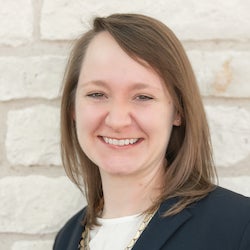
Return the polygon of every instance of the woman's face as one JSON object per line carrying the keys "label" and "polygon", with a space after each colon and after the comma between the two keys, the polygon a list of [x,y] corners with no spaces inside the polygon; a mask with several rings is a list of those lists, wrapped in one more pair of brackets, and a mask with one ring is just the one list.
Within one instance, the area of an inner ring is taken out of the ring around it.
{"label": "woman's face", "polygon": [[178,116],[175,111],[172,100],[161,78],[149,67],[144,66],[131,58],[123,51],[109,33],[103,32],[97,35],[92,41],[88,47],[84,61],[82,65],[76,92],[74,116],[78,139],[82,149],[89,158],[99,167],[101,174],[104,173],[111,175],[137,175],[159,170],[164,164],[165,154],[173,125],[178,125]]}

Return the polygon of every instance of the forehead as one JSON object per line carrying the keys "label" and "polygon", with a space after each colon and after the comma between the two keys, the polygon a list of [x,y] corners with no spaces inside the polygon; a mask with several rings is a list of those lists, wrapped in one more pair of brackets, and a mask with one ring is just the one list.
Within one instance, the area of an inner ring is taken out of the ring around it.
{"label": "forehead", "polygon": [[145,61],[139,60],[141,59],[136,60],[130,57],[119,45],[115,40],[108,32],[104,31],[95,36],[90,43],[86,51],[85,57],[81,66],[80,79],[79,77],[80,82],[102,81],[105,82],[119,82],[122,86],[122,84],[130,82],[134,82],[155,85],[159,85],[156,87],[164,88],[163,80],[160,77]]}
{"label": "forehead", "polygon": [[[131,64],[131,66],[135,67],[138,63],[139,59],[135,60],[125,52],[111,35],[106,31],[102,31],[93,38],[88,47],[83,61],[83,66],[86,67],[90,65],[91,66],[104,66],[111,62],[114,65],[112,66],[117,68],[117,67],[122,65]],[[143,64],[149,68],[150,68],[148,64],[145,62],[139,64]],[[94,65],[91,64],[93,63]]]}

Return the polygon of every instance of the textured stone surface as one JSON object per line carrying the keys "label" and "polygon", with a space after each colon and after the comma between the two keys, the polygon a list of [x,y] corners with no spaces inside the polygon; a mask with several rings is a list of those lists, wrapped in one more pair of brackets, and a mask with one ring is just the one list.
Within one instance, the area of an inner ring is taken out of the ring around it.
{"label": "textured stone surface", "polygon": [[189,0],[179,0],[175,1],[169,0],[160,0],[158,1],[146,0],[142,2],[134,0],[123,1],[109,0],[104,1],[92,0],[85,1],[77,0],[55,0],[57,1],[44,0],[43,5],[41,19],[41,35],[43,39],[70,39],[81,32],[88,27],[90,19],[94,16],[99,15],[106,15],[119,12],[132,12],[148,14],[159,19],[164,22],[174,30],[181,39],[199,40],[208,39],[250,39],[250,19],[249,14],[250,2],[247,0],[242,0],[240,4],[237,0],[223,1],[219,1],[213,0],[209,1],[203,0],[199,1]]}
{"label": "textured stone surface", "polygon": [[9,111],[7,121],[7,131],[6,144],[7,158],[11,164],[36,165],[49,164],[58,165],[60,164],[59,143],[59,111],[57,107],[45,105],[38,105],[27,108],[18,110]]}
{"label": "textured stone surface", "polygon": [[235,164],[249,156],[250,150],[250,112],[242,107],[238,106],[237,107],[225,106],[217,106],[207,105],[206,110],[209,122],[211,133],[212,141],[214,148],[215,162],[217,166],[228,167]]}
{"label": "textured stone surface", "polygon": [[219,179],[221,185],[250,197],[250,150],[249,146],[250,138],[249,126],[250,122],[250,69],[250,27],[250,0],[230,0],[226,1],[208,0],[160,0],[156,1],[148,0],[141,1],[135,0],[122,1],[112,0],[99,1],[95,0],[28,0],[10,1],[0,0],[0,149],[0,250],[52,250],[53,237],[66,220],[85,204],[81,194],[66,177],[58,177],[61,172],[56,165],[60,165],[59,142],[59,111],[57,105],[60,85],[62,80],[66,54],[69,48],[69,40],[73,39],[89,27],[93,16],[99,15],[103,16],[118,12],[134,12],[148,14],[166,23],[184,43],[196,74],[206,107],[212,134],[216,163],[221,175]]}
{"label": "textured stone surface", "polygon": [[0,100],[9,100],[17,98],[30,98],[39,97],[49,99],[56,98],[60,95],[59,91],[61,84],[62,80],[65,61],[64,57],[52,56],[41,56],[37,57],[0,57]]}
{"label": "textured stone surface", "polygon": [[241,176],[237,177],[223,177],[219,178],[219,181],[220,185],[231,190],[244,195],[248,197],[250,197],[250,176]]}
{"label": "textured stone surface", "polygon": [[11,250],[51,250],[53,246],[53,241],[45,241],[39,240],[41,241],[20,241],[16,242],[12,245]]}
{"label": "textured stone surface", "polygon": [[72,215],[83,207],[85,203],[79,190],[69,181],[67,177],[50,178],[37,175],[31,175],[29,176],[17,177],[11,176],[0,179],[0,222],[0,232],[26,233],[31,234],[40,233],[38,234],[52,233],[58,231],[59,229]]}
{"label": "textured stone surface", "polygon": [[250,97],[250,90],[249,86],[250,80],[250,73],[249,69],[250,63],[250,53],[245,51],[240,52],[230,51],[197,51],[189,51],[188,54],[196,75],[197,79],[202,95],[206,96],[239,97]]}
{"label": "textured stone surface", "polygon": [[26,0],[10,1],[0,0],[0,44],[4,44],[17,46],[27,41],[31,40],[33,27],[32,0]]}

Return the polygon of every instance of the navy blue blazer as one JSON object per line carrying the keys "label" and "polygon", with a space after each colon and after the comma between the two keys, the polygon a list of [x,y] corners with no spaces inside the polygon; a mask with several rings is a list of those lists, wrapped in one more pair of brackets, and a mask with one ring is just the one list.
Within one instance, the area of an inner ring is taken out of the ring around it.
{"label": "navy blue blazer", "polygon": [[[132,250],[250,250],[250,199],[241,195],[225,189],[218,187],[206,197],[190,206],[174,216],[162,217],[163,213],[176,202],[176,198],[169,199],[162,203],[162,204],[134,246]],[[85,208],[70,219],[60,231],[56,237],[53,250],[76,250],[84,227],[81,222],[85,214]]]}

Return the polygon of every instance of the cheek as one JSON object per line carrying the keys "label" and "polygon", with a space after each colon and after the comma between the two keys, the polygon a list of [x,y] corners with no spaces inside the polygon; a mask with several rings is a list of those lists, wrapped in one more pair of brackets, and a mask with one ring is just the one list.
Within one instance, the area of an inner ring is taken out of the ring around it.
{"label": "cheek", "polygon": [[174,119],[174,113],[172,109],[160,108],[156,109],[150,109],[145,112],[139,112],[136,114],[136,118],[141,127],[145,129],[152,130],[156,130],[158,134],[159,132],[160,131],[164,130],[166,131],[172,128]]}
{"label": "cheek", "polygon": [[91,137],[94,133],[97,121],[97,119],[95,116],[96,113],[90,111],[92,110],[87,108],[82,108],[78,106],[75,111],[76,119],[75,118],[76,126],[76,132],[78,140],[82,150],[88,155],[89,153],[89,149],[93,147],[91,145],[92,141],[92,137]]}
{"label": "cheek", "polygon": [[103,113],[102,109],[96,107],[92,105],[89,105],[85,103],[80,104],[76,105],[75,113],[76,127],[78,135],[78,136],[89,133],[89,132],[93,131],[100,125],[102,121]]}

